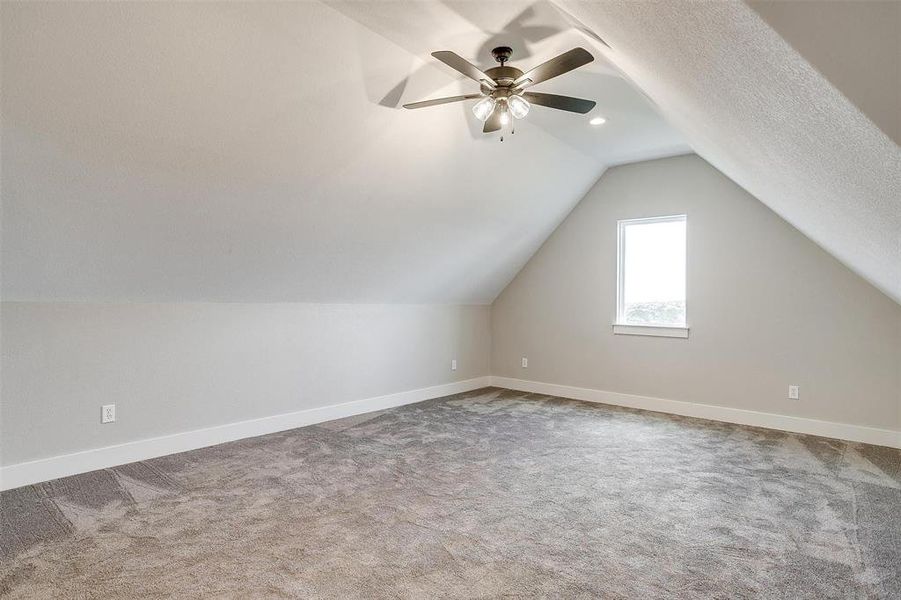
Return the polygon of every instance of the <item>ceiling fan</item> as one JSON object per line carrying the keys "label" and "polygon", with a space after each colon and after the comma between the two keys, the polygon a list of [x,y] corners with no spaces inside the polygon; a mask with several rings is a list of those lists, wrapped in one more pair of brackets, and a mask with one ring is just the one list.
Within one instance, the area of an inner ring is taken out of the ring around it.
{"label": "ceiling fan", "polygon": [[503,46],[492,49],[492,54],[500,66],[482,70],[451,51],[433,51],[432,56],[482,85],[479,93],[454,96],[404,104],[404,108],[414,109],[480,98],[472,108],[474,115],[484,122],[483,133],[498,131],[511,122],[511,116],[518,119],[524,118],[530,110],[530,103],[561,110],[584,114],[592,110],[596,104],[594,101],[559,95],[525,91],[529,87],[566,73],[593,61],[593,56],[583,48],[574,48],[526,72],[506,64],[513,52],[510,47]]}

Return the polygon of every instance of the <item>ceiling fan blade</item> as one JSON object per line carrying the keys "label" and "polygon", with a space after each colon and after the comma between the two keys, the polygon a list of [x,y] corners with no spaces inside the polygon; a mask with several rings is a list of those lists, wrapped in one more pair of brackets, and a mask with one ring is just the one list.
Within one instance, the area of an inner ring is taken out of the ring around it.
{"label": "ceiling fan blade", "polygon": [[581,47],[577,47],[545,62],[520,76],[514,83],[513,87],[524,87],[533,85],[561,75],[593,61],[594,57],[587,51]]}
{"label": "ceiling fan blade", "polygon": [[459,72],[476,81],[492,89],[496,87],[495,81],[477,67],[453,52],[449,51],[437,51],[431,53],[432,56]]}
{"label": "ceiling fan blade", "polygon": [[402,106],[407,109],[414,109],[427,107],[473,99],[482,97],[482,94],[476,93],[475,94],[471,94],[448,97],[434,99],[405,104]]}
{"label": "ceiling fan blade", "polygon": [[583,114],[590,112],[596,105],[596,101],[587,100],[573,97],[542,93],[530,92],[523,92],[522,96],[531,103],[557,109]]}
{"label": "ceiling fan blade", "polygon": [[502,111],[500,107],[496,105],[493,111],[484,124],[483,129],[483,133],[489,133],[500,130],[502,127],[501,117]]}

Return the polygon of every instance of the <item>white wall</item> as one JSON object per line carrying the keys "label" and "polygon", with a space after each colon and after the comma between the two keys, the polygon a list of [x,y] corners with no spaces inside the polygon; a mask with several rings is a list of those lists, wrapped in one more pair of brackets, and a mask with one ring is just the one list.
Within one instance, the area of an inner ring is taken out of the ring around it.
{"label": "white wall", "polygon": [[[266,304],[108,304],[4,302],[0,311],[2,334],[2,396],[0,400],[0,464],[7,465],[152,437],[421,388],[488,375],[490,346],[489,306]],[[117,404],[117,423],[100,424],[100,406],[109,403]],[[450,371],[451,358],[458,359],[458,371]]]}
{"label": "white wall", "polygon": [[[901,307],[849,270],[696,155],[625,165],[608,171],[553,234],[495,302],[492,309],[492,375],[895,430],[901,429]],[[686,213],[688,217],[688,319],[691,330],[688,340],[612,335],[616,290],[616,223],[619,219]],[[786,400],[788,384],[801,385],[801,401]],[[529,368],[520,368],[521,356],[529,357]]]}

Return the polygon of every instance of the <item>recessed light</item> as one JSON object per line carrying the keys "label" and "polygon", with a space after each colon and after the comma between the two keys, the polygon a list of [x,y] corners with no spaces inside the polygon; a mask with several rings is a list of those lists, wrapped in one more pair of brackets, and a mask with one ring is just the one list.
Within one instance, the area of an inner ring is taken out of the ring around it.
{"label": "recessed light", "polygon": [[594,117],[588,122],[592,125],[596,126],[604,124],[606,121],[606,119],[602,117]]}

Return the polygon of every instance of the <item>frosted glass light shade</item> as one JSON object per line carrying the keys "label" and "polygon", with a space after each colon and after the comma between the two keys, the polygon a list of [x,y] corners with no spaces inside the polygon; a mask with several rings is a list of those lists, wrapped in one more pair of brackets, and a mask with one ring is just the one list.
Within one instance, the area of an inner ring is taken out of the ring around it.
{"label": "frosted glass light shade", "polygon": [[485,97],[477,102],[472,108],[473,113],[480,121],[486,121],[494,109],[495,103],[495,99],[491,97]]}
{"label": "frosted glass light shade", "polygon": [[507,102],[511,113],[515,118],[520,119],[524,118],[528,114],[530,107],[530,103],[520,96],[514,95],[509,97]]}

